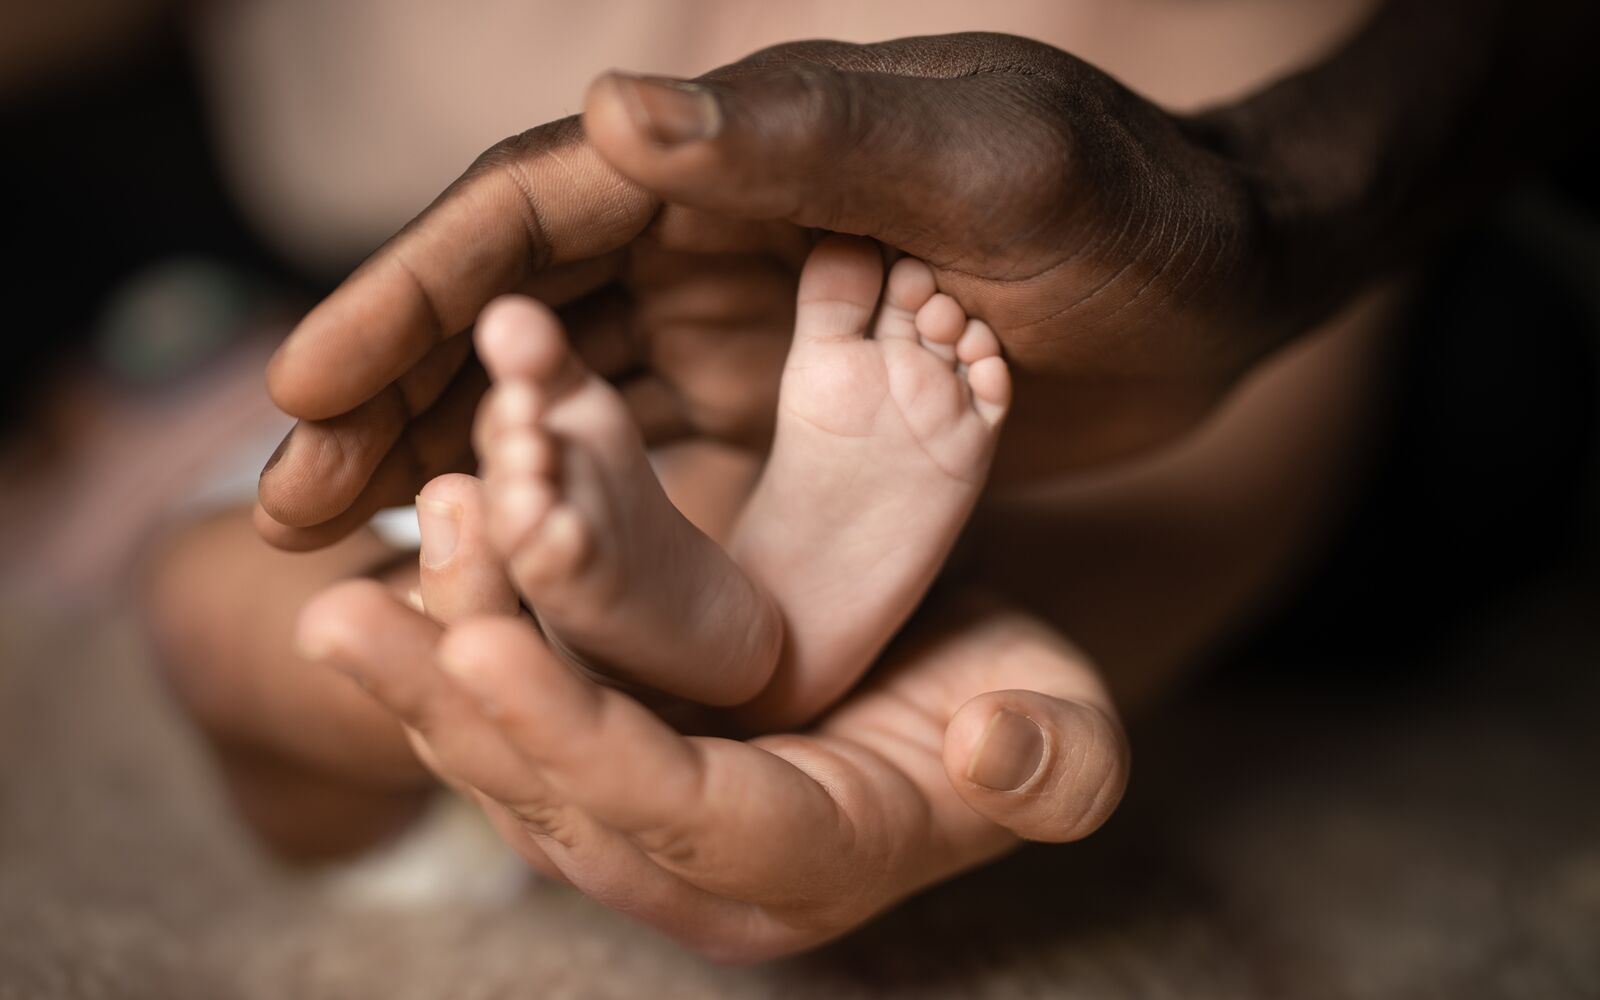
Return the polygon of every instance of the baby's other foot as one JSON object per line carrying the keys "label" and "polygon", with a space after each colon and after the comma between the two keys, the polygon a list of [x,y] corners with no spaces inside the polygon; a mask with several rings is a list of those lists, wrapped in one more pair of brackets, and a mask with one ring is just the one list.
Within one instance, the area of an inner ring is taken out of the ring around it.
{"label": "baby's other foot", "polygon": [[779,414],[832,437],[858,440],[882,456],[899,455],[901,445],[914,444],[926,451],[938,471],[955,480],[980,480],[985,476],[999,425],[1010,403],[1010,379],[996,335],[982,320],[969,319],[954,298],[937,292],[933,271],[919,259],[901,258],[892,268],[885,288],[875,250],[840,237],[819,245],[802,276],[794,342],[784,375]]}
{"label": "baby's other foot", "polygon": [[530,299],[507,297],[487,306],[478,326],[476,345],[495,382],[480,410],[475,439],[486,487],[490,537],[507,562],[509,575],[553,640],[600,670],[708,704],[732,704],[751,697],[768,679],[782,637],[775,610],[721,549],[686,520],[666,497],[649,463],[640,433],[619,393],[584,366],[568,344],[556,316]]}
{"label": "baby's other foot", "polygon": [[952,547],[984,483],[1011,394],[1010,376],[994,332],[937,289],[932,269],[914,258],[896,261],[884,286],[881,258],[871,242],[834,236],[817,245],[801,277],[794,343],[784,372],[774,451],[736,534],[735,555],[774,594],[788,621],[789,647],[771,690],[756,708],[761,718],[780,725],[809,717],[850,688],[923,597]]}

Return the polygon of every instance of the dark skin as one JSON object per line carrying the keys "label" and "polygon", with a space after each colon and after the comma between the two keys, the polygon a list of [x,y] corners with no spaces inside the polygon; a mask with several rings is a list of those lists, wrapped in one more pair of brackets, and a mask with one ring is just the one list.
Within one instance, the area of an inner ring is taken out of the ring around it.
{"label": "dark skin", "polygon": [[[1017,379],[1017,401],[998,468],[1002,475],[1044,475],[1111,461],[1183,435],[1256,362],[1330,312],[1369,276],[1410,260],[1521,166],[1536,161],[1563,137],[1563,98],[1590,79],[1582,40],[1599,19],[1590,4],[1392,0],[1353,40],[1323,63],[1231,106],[1187,118],[1164,112],[1069,53],[1016,37],[972,33],[861,46],[819,41],[778,46],[708,75],[694,85],[609,74],[591,88],[582,121],[562,121],[502,141],[304,320],[272,364],[269,383],[279,406],[304,420],[263,475],[257,525],[275,545],[311,549],[346,534],[380,506],[402,502],[434,474],[470,466],[466,426],[483,383],[461,334],[494,295],[522,290],[564,307],[591,362],[624,383],[656,440],[696,434],[758,446],[767,434],[798,262],[817,229],[864,234],[935,264],[941,287],[999,332]],[[730,398],[726,385],[750,384],[751,392]]]}

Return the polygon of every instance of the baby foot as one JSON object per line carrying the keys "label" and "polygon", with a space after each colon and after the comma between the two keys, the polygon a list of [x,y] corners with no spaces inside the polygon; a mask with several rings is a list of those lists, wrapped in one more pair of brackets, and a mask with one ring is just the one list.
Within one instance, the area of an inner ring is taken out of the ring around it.
{"label": "baby foot", "polygon": [[784,372],[773,453],[735,533],[733,551],[740,564],[770,591],[785,615],[788,642],[778,675],[754,709],[763,724],[787,725],[809,718],[850,688],[913,611],[949,553],[983,485],[1011,394],[1010,378],[994,332],[937,289],[931,269],[913,258],[896,262],[884,287],[879,251],[868,241],[836,237],[817,245],[801,277],[794,342]]}
{"label": "baby foot", "polygon": [[485,482],[490,535],[518,589],[534,609],[551,639],[605,672],[708,704],[733,704],[753,696],[769,678],[781,640],[781,624],[769,599],[758,591],[721,548],[688,522],[666,497],[648,461],[643,441],[621,396],[574,355],[554,314],[529,299],[505,298],[487,307],[476,330],[478,351],[495,382],[479,413],[476,444]]}

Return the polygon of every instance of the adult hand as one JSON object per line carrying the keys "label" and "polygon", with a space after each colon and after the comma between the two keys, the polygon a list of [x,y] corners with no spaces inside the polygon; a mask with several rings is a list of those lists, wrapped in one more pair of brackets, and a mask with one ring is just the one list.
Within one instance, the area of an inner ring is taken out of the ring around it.
{"label": "adult hand", "polygon": [[[477,799],[506,840],[534,866],[722,961],[752,961],[801,950],[850,930],[908,894],[1012,849],[1023,838],[1062,842],[1088,835],[1114,810],[1127,779],[1127,746],[1104,689],[1088,663],[1055,635],[1027,617],[974,598],[943,607],[893,649],[873,680],[807,732],[742,741],[681,735],[631,697],[587,680],[559,659],[522,616],[471,617],[446,631],[374,582],[343,583],[316,599],[301,618],[300,645],[317,658],[351,675],[412,732],[422,757],[442,779]],[[475,601],[503,613],[511,590],[477,527],[470,481],[457,479],[425,494],[456,509],[424,522],[423,600],[452,602],[441,617],[455,618]]]}
{"label": "adult hand", "polygon": [[1041,473],[1104,460],[1163,441],[1196,421],[1239,373],[1284,335],[1292,320],[1267,279],[1269,238],[1249,175],[1205,138],[1213,133],[1163,112],[1080,60],[1046,45],[1010,36],[968,34],[860,46],[822,42],[781,45],[688,84],[610,74],[591,87],[582,122],[564,121],[503,141],[303,320],[273,361],[268,379],[275,401],[302,421],[262,477],[260,527],[278,545],[312,548],[348,531],[381,505],[406,501],[433,474],[469,465],[466,422],[482,386],[463,336],[481,307],[498,294],[522,290],[566,309],[581,347],[599,369],[624,377],[648,427],[660,433],[706,433],[751,443],[763,440],[792,312],[793,275],[816,228],[868,235],[934,264],[940,285],[1000,333],[1019,385],[1000,466]]}

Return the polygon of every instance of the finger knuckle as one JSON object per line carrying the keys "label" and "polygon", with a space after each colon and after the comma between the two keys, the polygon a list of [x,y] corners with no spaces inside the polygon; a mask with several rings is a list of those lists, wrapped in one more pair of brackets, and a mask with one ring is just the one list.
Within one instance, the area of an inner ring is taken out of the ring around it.
{"label": "finger knuckle", "polygon": [[499,185],[506,195],[506,201],[516,209],[522,226],[527,251],[526,272],[531,273],[548,266],[552,254],[551,231],[544,215],[536,176],[536,165],[553,159],[559,164],[562,151],[582,141],[582,128],[577,118],[568,118],[500,140],[480,155],[451,190],[485,182],[492,186]]}
{"label": "finger knuckle", "polygon": [[569,851],[577,848],[582,842],[582,822],[577,813],[567,804],[548,800],[533,800],[519,803],[511,807],[511,812],[531,833],[554,842]]}
{"label": "finger knuckle", "polygon": [[635,844],[646,853],[662,862],[679,869],[691,869],[697,867],[704,858],[702,839],[686,828],[678,825],[659,825],[633,832],[632,838]]}
{"label": "finger knuckle", "polygon": [[858,137],[863,123],[856,92],[849,82],[849,78],[832,67],[818,64],[801,64],[790,67],[773,82],[782,99],[777,105],[787,109],[786,115],[770,117],[765,124],[798,140],[794,153],[803,157],[802,169],[819,169],[827,166],[822,157],[850,147]]}
{"label": "finger knuckle", "polygon": [[581,121],[575,116],[548,123],[504,138],[493,144],[475,159],[465,176],[471,177],[487,173],[497,173],[547,155],[553,150],[581,142],[583,138]]}

